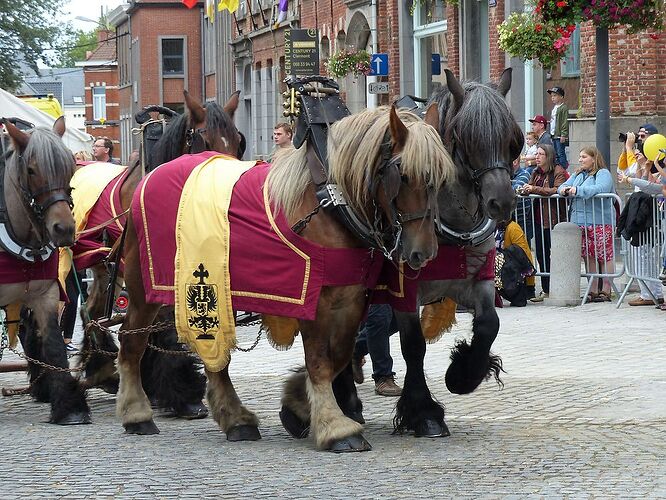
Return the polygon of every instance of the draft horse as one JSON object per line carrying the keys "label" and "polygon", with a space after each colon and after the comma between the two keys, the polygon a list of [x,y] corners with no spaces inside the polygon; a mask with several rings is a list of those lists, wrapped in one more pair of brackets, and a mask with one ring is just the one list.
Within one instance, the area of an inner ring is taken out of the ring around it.
{"label": "draft horse", "polygon": [[[495,221],[511,219],[515,196],[510,183],[513,159],[519,156],[523,146],[523,134],[504,99],[511,86],[511,69],[505,69],[497,86],[472,82],[460,83],[450,70],[446,70],[447,86],[436,91],[427,104],[426,121],[429,115],[438,115],[435,120],[442,142],[454,160],[456,176],[439,190],[436,228],[439,245],[453,245],[465,249],[466,278],[434,281],[420,280],[418,286],[418,305],[436,303],[449,298],[471,310],[474,316],[472,341],[460,340],[452,351],[451,362],[446,374],[446,384],[449,391],[458,394],[471,393],[485,379],[493,375],[500,385],[501,358],[489,352],[499,330],[499,321],[494,305],[495,290],[493,280],[478,279],[479,272],[494,251]],[[394,427],[397,432],[413,431],[416,436],[438,437],[450,435],[444,420],[444,408],[433,399],[426,382],[423,363],[426,347],[418,312],[408,313],[395,309],[400,335],[402,353],[407,366],[402,395],[397,403]],[[310,423],[310,406],[305,396],[303,375],[297,372],[290,380],[284,395],[281,416],[283,424],[291,435],[298,438],[308,435]],[[348,416],[363,422],[362,405],[358,397],[349,365],[336,379],[333,385],[338,402]]]}
{"label": "draft horse", "polygon": [[2,186],[0,204],[0,305],[21,304],[30,309],[30,317],[24,320],[25,342],[25,354],[62,370],[36,368],[41,374],[34,382],[30,391],[37,399],[51,404],[50,422],[63,425],[90,423],[90,414],[83,390],[69,371],[66,351],[58,323],[58,310],[60,291],[57,279],[58,260],[57,247],[71,246],[74,242],[75,225],[71,210],[72,204],[69,184],[75,167],[73,155],[60,140],[65,131],[64,117],[54,123],[53,131],[39,128],[25,133],[5,119],[3,123],[11,139],[11,146],[0,160]]}
{"label": "draft horse", "polygon": [[[436,240],[432,216],[435,209],[435,193],[451,173],[452,165],[435,129],[408,111],[384,107],[344,117],[330,126],[326,153],[330,168],[330,181],[337,184],[356,217],[368,226],[379,225],[389,228],[397,250],[398,259],[417,269],[436,256]],[[363,437],[361,425],[345,416],[335,402],[331,385],[332,380],[350,361],[357,329],[365,310],[366,298],[365,284],[322,287],[314,321],[298,320],[303,339],[308,376],[307,392],[312,404],[312,426],[317,448],[338,451],[363,451],[371,447]],[[146,302],[141,270],[137,232],[130,217],[126,245],[126,275],[130,304],[121,330],[121,346],[119,358],[120,386],[117,401],[117,410],[127,433],[150,434],[159,432],[153,421],[151,407],[142,388],[139,364],[147,342],[146,334],[122,334],[126,330],[133,330],[150,325],[161,305]],[[308,165],[309,144],[278,155],[266,180],[272,206],[284,214],[290,226],[303,219],[319,205]],[[227,365],[219,372],[205,371],[208,378],[208,399],[213,417],[231,441],[260,439],[257,416],[242,405],[230,379]],[[305,239],[328,248],[358,248],[364,245],[332,215],[322,210],[308,222],[300,234]],[[404,215],[401,231],[397,222]],[[160,168],[161,175],[165,175],[166,164]],[[381,254],[369,250],[366,255]]]}
{"label": "draft horse", "polygon": [[[242,158],[245,148],[244,139],[234,125],[233,118],[239,103],[239,92],[235,92],[222,107],[213,101],[202,105],[185,90],[184,97],[186,112],[171,119],[159,140],[147,154],[139,153],[139,157],[130,168],[120,188],[120,211],[124,213],[129,207],[136,188],[142,177],[142,171],[150,172],[160,165],[186,154],[213,151]],[[144,389],[152,401],[162,407],[172,410],[176,416],[189,419],[206,417],[208,412],[202,402],[205,392],[206,381],[200,370],[199,364],[191,356],[179,356],[167,354],[151,349],[145,353],[141,363]],[[101,354],[92,354],[86,366],[86,384],[90,386],[100,386],[111,392],[117,392],[118,376],[113,359]],[[94,279],[87,304],[88,315],[92,318],[100,318],[104,315],[109,293],[116,292],[109,287],[110,274],[105,263],[100,262],[92,267]],[[176,330],[172,328],[151,335],[150,342],[160,348],[177,351],[184,349],[179,345]],[[117,347],[111,335],[101,332],[94,332],[94,346],[106,351],[117,352]],[[159,314],[163,320],[173,320],[173,309],[165,307]],[[120,231],[116,230],[110,233],[109,243],[114,244],[120,237]],[[103,228],[87,237],[101,241],[103,237]],[[120,222],[125,225],[127,220],[125,216]],[[108,229],[114,229],[118,226],[111,225]]]}

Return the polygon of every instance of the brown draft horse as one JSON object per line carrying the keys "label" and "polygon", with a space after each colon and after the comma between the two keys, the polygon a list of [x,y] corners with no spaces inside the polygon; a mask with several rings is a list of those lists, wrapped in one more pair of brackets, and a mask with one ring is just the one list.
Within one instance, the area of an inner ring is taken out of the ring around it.
{"label": "brown draft horse", "polygon": [[[436,132],[437,120],[428,125],[410,112],[381,107],[343,118],[330,127],[327,156],[330,164],[330,180],[339,186],[349,205],[363,222],[372,226],[372,214],[385,221],[394,221],[395,211],[423,215],[404,222],[401,234],[394,226],[393,238],[399,240],[398,258],[417,270],[435,256],[437,240],[431,215],[435,210],[435,193],[452,172],[453,165]],[[317,448],[338,451],[361,451],[371,449],[362,434],[362,426],[344,415],[335,401],[331,381],[350,361],[355,335],[366,306],[366,289],[364,285],[323,287],[314,321],[298,321],[303,338],[308,375],[307,390],[312,406],[312,427]],[[132,330],[149,326],[161,306],[145,301],[137,236],[130,217],[126,245],[126,281],[130,299],[128,311],[121,330],[121,346],[119,358],[120,386],[117,401],[117,411],[128,434],[151,434],[159,432],[153,421],[150,403],[142,389],[140,363],[147,341],[147,334],[122,335],[122,330]],[[278,155],[266,182],[275,207],[283,210],[290,224],[302,219],[319,205],[307,165],[307,146]],[[213,417],[231,441],[260,439],[257,416],[243,406],[231,382],[227,366],[219,372],[205,371],[208,378],[208,399]],[[300,236],[323,246],[341,248],[357,248],[362,244],[330,214],[320,211],[307,225]],[[390,136],[390,160],[379,159],[387,130]]]}
{"label": "brown draft horse", "polygon": [[[242,140],[232,120],[239,103],[239,92],[234,93],[222,108],[213,101],[201,106],[186,90],[183,95],[187,112],[172,119],[151,154],[146,160],[145,169],[148,173],[161,164],[187,153],[197,153],[207,150],[217,151],[228,155],[241,157],[244,151]],[[205,378],[201,375],[198,365],[189,357],[168,355],[151,350],[144,355],[142,366],[144,388],[151,399],[163,407],[172,409],[175,415],[185,418],[201,418],[207,416],[207,409],[201,402],[205,392]],[[85,373],[87,386],[99,386],[110,392],[117,392],[118,376],[113,359],[101,354],[93,354],[88,361]],[[87,311],[90,318],[99,318],[103,316],[110,276],[104,263],[99,263],[92,268],[94,280],[89,290]],[[129,208],[135,189],[142,177],[142,166],[137,158],[133,163],[120,192],[121,208],[124,212]],[[173,351],[182,349],[174,329],[153,334],[150,342]],[[94,338],[95,346],[107,351],[116,352],[117,348],[112,336],[95,331]],[[166,319],[173,319],[172,308],[165,308],[159,313]]]}
{"label": "brown draft horse", "polygon": [[[38,382],[31,388],[31,392],[38,400],[51,403],[51,422],[64,425],[90,423],[90,415],[83,390],[69,372],[66,351],[58,323],[58,307],[60,292],[57,280],[57,247],[73,245],[75,226],[71,210],[72,203],[68,187],[75,167],[72,154],[60,139],[65,131],[64,117],[54,123],[53,131],[39,128],[26,133],[21,131],[8,121],[2,120],[11,139],[12,147],[0,160],[4,165],[2,214],[2,238],[5,251],[1,250],[3,282],[0,286],[0,306],[22,304],[30,309],[30,316],[26,318],[22,327],[25,333],[24,346],[26,355],[63,370],[43,370]],[[16,269],[17,277],[7,277]]]}

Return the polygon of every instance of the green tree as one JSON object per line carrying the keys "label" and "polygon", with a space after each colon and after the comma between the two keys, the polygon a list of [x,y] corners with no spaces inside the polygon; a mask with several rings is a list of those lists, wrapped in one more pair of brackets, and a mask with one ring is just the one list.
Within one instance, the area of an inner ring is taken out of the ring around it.
{"label": "green tree", "polygon": [[20,84],[22,80],[21,67],[23,62],[37,72],[37,63],[40,59],[48,63],[48,58],[43,52],[48,49],[59,39],[62,31],[60,11],[64,0],[0,0],[0,87],[10,91],[15,90]]}
{"label": "green tree", "polygon": [[88,31],[78,30],[71,30],[70,28],[63,38],[63,46],[57,52],[57,57],[58,61],[55,66],[58,67],[74,67],[76,62],[84,61],[86,58],[86,52],[94,50],[97,46],[97,30]]}

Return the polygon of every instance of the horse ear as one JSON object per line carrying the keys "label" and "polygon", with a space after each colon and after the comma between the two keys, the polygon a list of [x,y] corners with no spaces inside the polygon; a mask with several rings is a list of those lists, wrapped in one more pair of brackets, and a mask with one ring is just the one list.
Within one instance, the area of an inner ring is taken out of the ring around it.
{"label": "horse ear", "polygon": [[53,132],[57,134],[58,136],[62,138],[66,130],[65,122],[65,118],[66,117],[62,116],[55,120],[53,127],[52,128]]}
{"label": "horse ear", "polygon": [[498,91],[504,96],[506,96],[511,87],[512,77],[512,68],[509,67],[504,70],[500,78],[498,85]]}
{"label": "horse ear", "polygon": [[224,111],[233,119],[236,109],[237,110],[239,103],[239,99],[240,91],[235,91],[230,97],[223,107]]}
{"label": "horse ear", "polygon": [[447,86],[453,97],[455,111],[459,110],[462,105],[465,96],[465,92],[462,86],[459,82],[453,73],[448,68],[444,70],[446,75],[446,80]]}
{"label": "horse ear", "polygon": [[193,123],[204,123],[206,119],[206,112],[204,108],[201,104],[191,97],[188,91],[184,89],[184,98],[186,106],[190,113]]}
{"label": "horse ear", "polygon": [[437,104],[433,103],[427,109],[424,119],[425,123],[430,125],[438,131],[439,129],[439,121],[440,119]]}
{"label": "horse ear", "polygon": [[13,124],[7,119],[2,119],[2,122],[13,141],[16,147],[19,151],[23,151],[27,146],[30,138],[28,134],[20,130]]}
{"label": "horse ear", "polygon": [[400,150],[403,148],[407,140],[408,132],[407,128],[398,116],[395,105],[393,105],[390,110],[389,125],[392,142],[397,149]]}

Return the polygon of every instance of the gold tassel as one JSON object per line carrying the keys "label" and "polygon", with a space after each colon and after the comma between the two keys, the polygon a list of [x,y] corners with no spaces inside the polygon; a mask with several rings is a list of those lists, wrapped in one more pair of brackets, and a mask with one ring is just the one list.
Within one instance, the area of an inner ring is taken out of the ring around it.
{"label": "gold tassel", "polygon": [[299,325],[296,319],[271,315],[262,314],[262,327],[266,332],[269,342],[275,349],[282,350],[287,350],[293,345],[294,339],[299,330]]}
{"label": "gold tassel", "polygon": [[455,314],[457,305],[451,298],[446,298],[441,301],[424,306],[421,317],[421,326],[424,337],[427,343],[435,343],[442,337],[444,333],[449,332],[451,328],[456,322]]}

